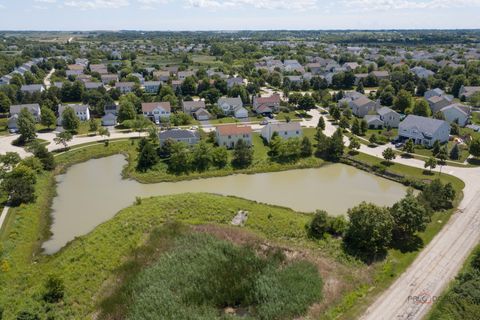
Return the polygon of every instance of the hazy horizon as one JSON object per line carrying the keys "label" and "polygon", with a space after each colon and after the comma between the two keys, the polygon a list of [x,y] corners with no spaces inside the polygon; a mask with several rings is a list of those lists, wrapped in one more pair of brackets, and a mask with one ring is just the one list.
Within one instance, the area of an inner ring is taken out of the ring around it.
{"label": "hazy horizon", "polygon": [[479,29],[480,0],[458,0],[454,1],[442,0],[334,0],[330,1],[312,0],[179,0],[30,0],[13,1],[0,0],[0,29],[7,31],[112,31],[125,30],[148,31],[195,31],[286,30],[362,30]]}

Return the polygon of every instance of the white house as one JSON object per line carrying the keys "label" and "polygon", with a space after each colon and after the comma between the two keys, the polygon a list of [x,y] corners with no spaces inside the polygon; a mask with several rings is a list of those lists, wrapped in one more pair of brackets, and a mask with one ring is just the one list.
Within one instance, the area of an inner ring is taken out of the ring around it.
{"label": "white house", "polygon": [[440,110],[440,111],[443,115],[446,121],[450,123],[450,124],[454,123],[454,122],[463,127],[467,125],[471,114],[471,108],[468,106],[460,104],[452,104],[450,105],[445,107]]}
{"label": "white house", "polygon": [[161,120],[164,119],[169,119],[171,114],[171,106],[169,102],[155,102],[151,103],[142,103],[142,112],[144,116],[150,119],[156,123],[156,124],[160,124]]}
{"label": "white house", "polygon": [[45,91],[45,89],[43,85],[39,84],[32,84],[30,85],[22,85],[21,87],[21,91],[25,93],[30,93],[41,92]]}
{"label": "white house", "polygon": [[271,140],[274,133],[277,133],[280,138],[287,139],[297,137],[302,137],[302,130],[301,126],[299,122],[290,122],[288,123],[269,123],[261,129],[261,135],[269,144]]}
{"label": "white house", "polygon": [[393,110],[387,107],[383,107],[377,110],[377,112],[380,118],[383,122],[385,127],[396,128],[398,128],[400,122],[401,116],[400,114]]}
{"label": "white house", "polygon": [[247,145],[252,146],[252,128],[249,126],[238,126],[233,124],[229,125],[220,126],[216,128],[216,141],[219,146],[224,146],[228,148],[234,148],[239,140],[243,140]]}
{"label": "white house", "polygon": [[240,97],[235,98],[231,98],[223,97],[218,100],[217,104],[219,108],[223,111],[225,115],[232,115],[236,118],[240,118],[239,119],[248,117],[248,111],[243,107],[243,103]]}
{"label": "white house", "polygon": [[88,105],[72,104],[70,105],[59,105],[58,110],[58,114],[57,125],[62,125],[63,118],[62,117],[63,113],[67,107],[69,107],[73,109],[77,117],[82,121],[88,121],[90,118],[90,114]]}
{"label": "white house", "polygon": [[160,87],[161,83],[160,81],[147,81],[145,82],[144,83],[144,89],[146,93],[155,94],[158,92]]}
{"label": "white house", "polygon": [[431,147],[436,140],[442,143],[449,142],[450,126],[447,121],[429,118],[413,115],[409,115],[400,123],[398,132],[399,136],[399,139],[404,140],[412,139],[415,144],[419,144]]}
{"label": "white house", "polygon": [[135,85],[135,83],[133,82],[118,82],[115,84],[115,88],[119,90],[120,92],[124,94],[132,92]]}

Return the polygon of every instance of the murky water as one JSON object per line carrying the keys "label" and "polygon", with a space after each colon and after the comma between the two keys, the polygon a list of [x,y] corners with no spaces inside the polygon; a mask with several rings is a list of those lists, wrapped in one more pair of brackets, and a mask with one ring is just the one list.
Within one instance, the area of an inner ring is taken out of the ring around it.
{"label": "murky water", "polygon": [[349,166],[340,164],[328,165],[321,168],[249,175],[239,175],[171,183],[141,184],[135,181],[121,179],[121,171],[126,162],[123,156],[118,155],[105,158],[92,160],[71,167],[65,175],[58,176],[57,196],[53,199],[53,211],[52,238],[43,245],[46,253],[54,253],[75,237],[86,234],[100,224],[110,219],[120,210],[133,204],[136,196],[142,197],[175,194],[190,192],[202,192],[232,195],[261,202],[288,207],[298,211],[311,212],[321,208],[333,215],[345,214],[347,210],[363,201],[373,202],[379,205],[391,205],[403,197],[407,189],[402,185],[370,174]]}

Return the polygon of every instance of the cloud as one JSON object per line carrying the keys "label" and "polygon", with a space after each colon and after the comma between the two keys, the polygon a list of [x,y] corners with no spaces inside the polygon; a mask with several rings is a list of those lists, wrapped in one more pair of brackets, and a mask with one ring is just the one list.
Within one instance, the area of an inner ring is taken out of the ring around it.
{"label": "cloud", "polygon": [[58,1],[54,0],[34,0],[34,2],[41,3],[55,3]]}
{"label": "cloud", "polygon": [[410,0],[344,0],[343,3],[345,7],[355,10],[368,11],[374,10],[379,11],[410,9],[430,9],[453,8],[475,7],[480,6],[480,0],[428,0],[426,1]]}
{"label": "cloud", "polygon": [[213,9],[224,8],[243,7],[247,7],[259,9],[272,10],[276,9],[289,10],[306,10],[311,9],[317,7],[317,0],[295,0],[297,1],[289,0],[187,0],[187,6],[195,8],[206,8]]}
{"label": "cloud", "polygon": [[64,2],[65,6],[73,7],[86,10],[87,9],[115,9],[123,7],[129,6],[130,4],[129,0],[89,0],[85,1],[79,0],[69,0]]}

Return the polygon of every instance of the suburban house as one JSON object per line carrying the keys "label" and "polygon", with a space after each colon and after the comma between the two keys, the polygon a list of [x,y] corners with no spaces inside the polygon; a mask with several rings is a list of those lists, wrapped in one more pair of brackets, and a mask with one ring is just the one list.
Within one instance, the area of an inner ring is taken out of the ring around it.
{"label": "suburban house", "polygon": [[170,102],[154,102],[152,103],[142,103],[142,112],[144,116],[150,119],[157,124],[160,124],[161,120],[164,119],[169,119],[171,114],[171,107]]}
{"label": "suburban house", "polygon": [[101,119],[102,126],[113,126],[117,125],[117,115],[113,113],[106,113]]}
{"label": "suburban house", "polygon": [[183,80],[172,80],[171,84],[174,91],[176,91],[181,88],[181,86],[183,82]]}
{"label": "suburban house", "polygon": [[398,132],[399,136],[399,139],[404,140],[412,139],[415,144],[419,144],[430,147],[434,144],[435,140],[441,143],[449,142],[450,126],[447,121],[413,115],[409,115],[400,123]]}
{"label": "suburban house", "polygon": [[471,107],[465,105],[459,104],[452,104],[450,105],[445,107],[440,110],[440,111],[443,115],[444,119],[451,124],[454,123],[454,122],[463,127],[467,125],[471,114]]}
{"label": "suburban house", "polygon": [[464,86],[462,85],[459,91],[459,95],[458,96],[462,99],[468,99],[475,94],[475,93],[480,92],[480,86]]}
{"label": "suburban house", "polygon": [[266,115],[271,114],[275,112],[278,112],[280,108],[280,104],[281,100],[280,95],[276,94],[271,95],[273,96],[265,97],[254,97],[253,100],[253,109],[257,114],[261,114]]}
{"label": "suburban house", "polygon": [[274,133],[277,133],[279,137],[285,139],[297,137],[302,137],[302,130],[300,122],[289,122],[287,123],[269,123],[262,128],[261,135],[269,144]]}
{"label": "suburban house", "polygon": [[153,76],[156,80],[157,79],[162,83],[164,84],[168,82],[170,78],[170,72],[166,71],[155,71],[153,72]]}
{"label": "suburban house", "polygon": [[26,108],[34,117],[37,121],[40,121],[41,113],[41,109],[39,104],[24,104],[20,105],[14,105],[10,106],[10,116],[12,116],[20,114],[21,110]]}
{"label": "suburban house", "polygon": [[100,82],[85,82],[85,89],[87,90],[91,90],[98,89],[103,87],[103,84]]}
{"label": "suburban house", "polygon": [[32,84],[30,85],[22,85],[21,87],[21,91],[25,93],[31,93],[42,92],[46,90],[42,84]]}
{"label": "suburban house", "polygon": [[381,129],[384,127],[384,123],[381,119],[379,115],[365,115],[363,119],[365,120],[369,129]]}
{"label": "suburban house", "polygon": [[253,132],[251,126],[238,126],[233,124],[229,125],[220,126],[216,128],[216,141],[219,146],[224,146],[228,148],[234,148],[236,144],[239,140],[243,140],[247,145],[252,146],[252,136]]}
{"label": "suburban house", "polygon": [[240,77],[233,77],[235,78],[230,78],[226,80],[227,82],[227,87],[230,88],[231,88],[236,85],[244,85],[244,79]]}
{"label": "suburban house", "polygon": [[232,98],[225,97],[221,97],[217,102],[218,107],[223,111],[225,115],[232,115],[236,118],[248,118],[248,111],[243,107],[243,103],[240,97]]}
{"label": "suburban house", "polygon": [[452,100],[451,98],[450,100],[448,96],[433,96],[429,98],[428,97],[427,101],[429,104],[432,114],[435,114],[445,107],[452,104]]}
{"label": "suburban house", "polygon": [[362,118],[368,114],[373,112],[375,111],[377,107],[377,103],[362,95],[362,96],[349,102],[349,106],[352,110],[352,113],[358,117]]}
{"label": "suburban house", "polygon": [[41,110],[39,105],[37,104],[25,104],[21,105],[14,105],[10,106],[10,116],[8,120],[7,121],[7,125],[8,129],[15,130],[19,129],[18,128],[18,118],[21,110],[26,108],[34,117],[36,121],[40,121],[41,114]]}
{"label": "suburban house", "polygon": [[198,100],[200,101],[182,101],[182,109],[184,113],[191,115],[196,111],[199,109],[203,108],[204,110],[206,107],[205,102],[202,100]]}
{"label": "suburban house", "polygon": [[428,100],[430,98],[436,96],[441,97],[446,95],[445,91],[439,88],[437,88],[429,90],[424,93],[424,98]]}
{"label": "suburban house", "polygon": [[109,104],[106,104],[104,107],[104,113],[106,114],[111,113],[115,115],[118,115],[119,107],[117,104],[113,103]]}
{"label": "suburban house", "polygon": [[172,140],[178,142],[183,142],[189,145],[193,145],[197,144],[200,140],[200,136],[198,132],[198,131],[191,130],[175,129],[170,129],[172,130],[161,131],[159,134],[159,139],[160,145],[162,145],[168,140]]}
{"label": "suburban house", "polygon": [[409,70],[413,73],[418,77],[422,79],[426,79],[435,74],[434,72],[423,67],[417,66]]}
{"label": "suburban house", "polygon": [[134,82],[118,82],[115,84],[115,88],[117,89],[123,94],[129,93],[133,91],[135,84]]}
{"label": "suburban house", "polygon": [[102,75],[101,76],[101,80],[104,85],[107,85],[111,83],[112,82],[117,82],[118,80],[118,76],[115,74],[104,74]]}
{"label": "suburban house", "polygon": [[193,113],[193,115],[197,120],[201,121],[205,121],[210,119],[211,118],[211,114],[209,113],[207,109],[203,108],[201,108],[197,110]]}
{"label": "suburban house", "polygon": [[353,71],[360,66],[357,62],[348,62],[344,63],[342,67],[346,70],[349,71]]}
{"label": "suburban house", "polygon": [[191,77],[195,76],[195,72],[191,71],[181,71],[179,72],[178,73],[178,80],[184,81],[187,77]]}
{"label": "suburban house", "polygon": [[159,81],[147,81],[145,82],[144,83],[144,89],[146,93],[155,94],[158,92],[161,85],[161,82]]}
{"label": "suburban house", "polygon": [[372,71],[370,74],[374,75],[378,80],[385,80],[390,78],[390,74],[389,71]]}
{"label": "suburban house", "polygon": [[381,121],[383,121],[384,126],[387,127],[394,128],[398,128],[401,119],[401,115],[395,111],[390,108],[386,107],[382,107],[376,111],[379,116]]}
{"label": "suburban house", "polygon": [[90,114],[88,105],[78,104],[73,104],[69,105],[59,105],[58,110],[58,114],[57,125],[61,126],[62,124],[63,118],[62,120],[62,115],[66,108],[69,107],[73,109],[77,117],[82,121],[88,121],[90,118]]}

